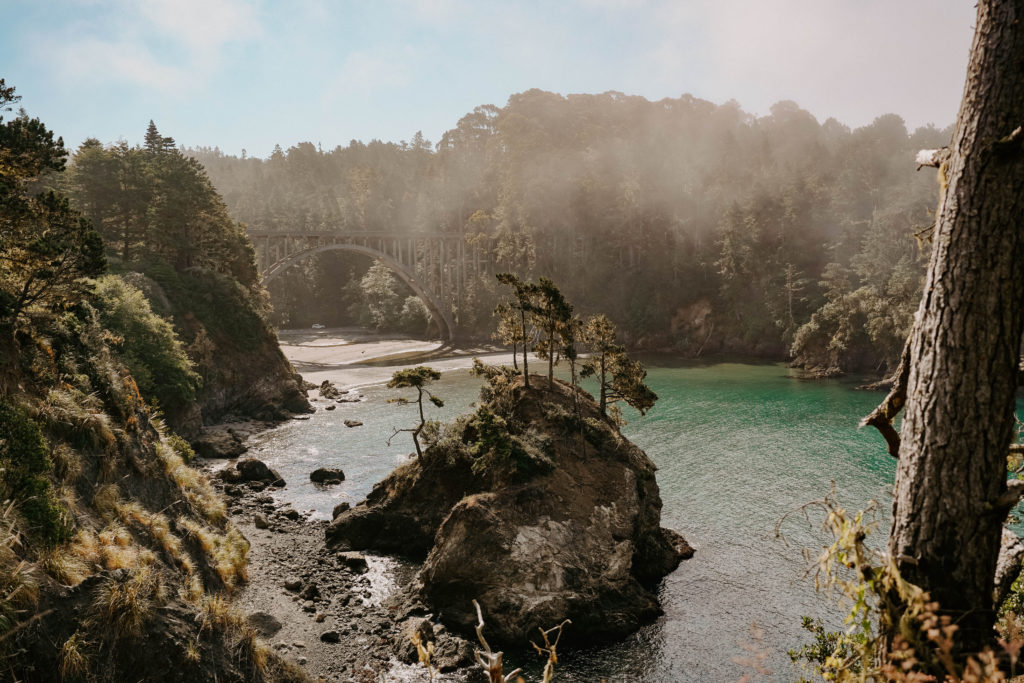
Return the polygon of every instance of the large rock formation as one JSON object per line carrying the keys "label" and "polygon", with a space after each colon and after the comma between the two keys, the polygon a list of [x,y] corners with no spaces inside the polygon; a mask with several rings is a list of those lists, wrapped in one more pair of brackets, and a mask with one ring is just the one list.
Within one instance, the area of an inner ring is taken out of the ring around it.
{"label": "large rock formation", "polygon": [[449,626],[468,631],[477,619],[470,600],[478,599],[486,616],[489,637],[523,646],[539,627],[552,627],[568,617],[574,622],[566,638],[620,637],[662,613],[651,585],[693,552],[678,534],[660,528],[661,501],[651,460],[599,414],[596,404],[582,392],[575,406],[570,386],[560,383],[548,391],[546,378],[531,378],[532,389],[526,391],[521,380],[499,375],[486,390],[480,409],[449,427],[419,460],[405,465],[376,486],[365,502],[337,516],[327,531],[328,543],[346,549],[371,548],[426,558],[418,578],[418,594]]}

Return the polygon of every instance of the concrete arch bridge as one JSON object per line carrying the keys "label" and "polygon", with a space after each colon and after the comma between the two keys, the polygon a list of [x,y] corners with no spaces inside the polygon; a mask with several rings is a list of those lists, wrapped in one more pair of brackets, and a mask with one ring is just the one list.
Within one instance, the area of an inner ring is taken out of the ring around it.
{"label": "concrete arch bridge", "polygon": [[254,245],[262,282],[265,286],[291,267],[319,253],[338,250],[363,254],[385,265],[423,301],[439,334],[448,341],[454,340],[457,332],[458,319],[468,279],[491,272],[486,250],[466,243],[463,235],[443,233],[357,232],[262,232],[250,230],[249,236]]}

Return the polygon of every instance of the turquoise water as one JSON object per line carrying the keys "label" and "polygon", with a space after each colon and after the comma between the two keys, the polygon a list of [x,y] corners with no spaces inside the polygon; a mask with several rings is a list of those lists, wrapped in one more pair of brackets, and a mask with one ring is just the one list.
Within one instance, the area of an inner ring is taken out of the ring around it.
{"label": "turquoise water", "polygon": [[[857,423],[884,397],[880,393],[855,391],[851,382],[798,380],[782,365],[719,364],[699,366],[650,367],[648,380],[661,399],[645,418],[628,410],[624,433],[648,453],[659,468],[657,476],[664,504],[662,524],[681,532],[698,552],[663,581],[659,592],[666,615],[622,643],[562,654],[557,681],[734,681],[746,674],[785,682],[799,675],[784,652],[807,641],[800,627],[801,615],[815,615],[836,626],[840,616],[830,599],[815,592],[801,549],[819,550],[827,541],[816,518],[811,526],[796,518],[784,526],[789,545],[773,537],[776,524],[788,510],[826,495],[835,480],[840,500],[850,510],[862,508],[872,499],[880,500],[884,524],[896,464],[873,429],[858,430]],[[354,503],[413,450],[409,435],[399,434],[390,448],[384,444],[394,428],[414,424],[414,408],[385,403],[395,393],[380,386],[363,388],[366,401],[317,412],[309,421],[290,423],[259,438],[252,452],[281,471],[289,486],[280,496],[325,518],[342,499]],[[476,397],[479,382],[463,369],[445,373],[435,392],[446,400],[445,408],[432,413],[443,420],[464,411]],[[308,482],[308,473],[318,466],[341,466],[348,477],[341,486],[322,490]],[[528,663],[533,655],[506,656],[516,666]],[[363,427],[345,428],[343,419],[362,419]]]}

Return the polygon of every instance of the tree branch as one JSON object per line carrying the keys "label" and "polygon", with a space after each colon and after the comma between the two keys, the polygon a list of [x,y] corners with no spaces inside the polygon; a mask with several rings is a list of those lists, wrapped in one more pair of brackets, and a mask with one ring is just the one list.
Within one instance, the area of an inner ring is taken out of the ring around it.
{"label": "tree branch", "polygon": [[908,337],[901,354],[901,359],[893,378],[893,385],[889,393],[880,405],[859,423],[860,428],[869,425],[877,428],[887,443],[889,455],[898,458],[900,445],[900,438],[892,424],[893,420],[903,407],[906,401],[907,384],[910,370],[910,357],[911,339]]}
{"label": "tree branch", "polygon": [[930,149],[920,150],[916,155],[915,160],[918,164],[917,171],[926,166],[939,168],[944,162],[948,160],[951,155],[951,150],[947,147],[936,149]]}
{"label": "tree branch", "polygon": [[1019,502],[1024,495],[1024,480],[1017,479],[1007,481],[1007,491],[1001,495],[996,500],[985,505],[988,511],[1005,514]]}

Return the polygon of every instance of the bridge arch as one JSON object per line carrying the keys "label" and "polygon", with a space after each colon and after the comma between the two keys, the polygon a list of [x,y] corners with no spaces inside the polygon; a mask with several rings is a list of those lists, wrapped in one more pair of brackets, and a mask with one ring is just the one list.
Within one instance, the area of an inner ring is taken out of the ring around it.
{"label": "bridge arch", "polygon": [[358,244],[334,243],[309,248],[290,254],[267,267],[263,274],[262,281],[264,286],[295,264],[318,253],[337,250],[348,251],[365,255],[385,265],[407,285],[424,303],[441,336],[448,341],[453,341],[455,334],[455,324],[450,312],[441,300],[419,282],[413,271],[388,254],[373,248]]}

